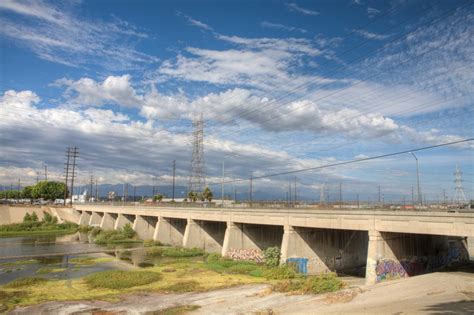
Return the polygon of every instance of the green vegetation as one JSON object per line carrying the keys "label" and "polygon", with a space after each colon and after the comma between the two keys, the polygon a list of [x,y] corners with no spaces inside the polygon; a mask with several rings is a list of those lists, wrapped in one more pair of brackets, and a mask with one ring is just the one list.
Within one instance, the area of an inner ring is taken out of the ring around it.
{"label": "green vegetation", "polygon": [[269,268],[263,272],[263,276],[268,279],[271,280],[278,280],[293,279],[299,276],[300,276],[291,265],[283,265],[281,266],[276,267],[272,268]]}
{"label": "green vegetation", "polygon": [[37,199],[41,198],[45,200],[51,200],[60,199],[64,198],[65,192],[67,188],[65,184],[61,182],[49,181],[42,181],[33,186],[27,186],[21,190],[12,190],[0,191],[0,199]]}
{"label": "green vegetation", "polygon": [[89,234],[91,235],[94,240],[95,244],[109,244],[131,242],[143,242],[136,239],[136,233],[133,229],[128,223],[118,230],[103,230],[99,227],[95,227],[89,230]]}
{"label": "green vegetation", "polygon": [[203,250],[198,248],[194,248],[170,247],[152,247],[154,248],[149,248],[147,251],[147,255],[151,256],[174,257],[178,258],[187,257],[191,257],[202,256],[205,254]]}
{"label": "green vegetation", "polygon": [[211,254],[207,256],[205,267],[212,271],[220,273],[233,274],[244,274],[254,276],[261,277],[264,271],[265,267],[256,263],[252,261],[237,261],[226,258],[221,257],[217,254]]}
{"label": "green vegetation", "polygon": [[36,274],[42,274],[57,273],[62,272],[68,269],[64,268],[58,268],[42,267],[44,268],[39,268],[36,272]]}
{"label": "green vegetation", "polygon": [[275,290],[282,292],[292,292],[304,294],[318,294],[337,291],[344,287],[344,283],[338,278],[336,274],[332,273],[325,273],[317,276],[299,277],[292,280],[288,280],[280,282],[275,285]]}
{"label": "green vegetation", "polygon": [[269,247],[263,251],[263,254],[265,259],[265,263],[267,267],[272,268],[279,266],[281,253],[279,248],[277,247]]}
{"label": "green vegetation", "polygon": [[161,242],[152,240],[146,240],[143,242],[143,246],[146,247],[162,246],[163,244]]}
{"label": "green vegetation", "polygon": [[11,224],[5,225],[0,225],[0,237],[3,236],[31,235],[32,234],[36,235],[41,234],[64,234],[73,233],[77,231],[77,225],[73,223],[57,223],[57,218],[52,216],[48,213],[44,212],[43,220],[39,221],[38,217],[35,211],[31,213],[26,213],[22,223]]}
{"label": "green vegetation", "polygon": [[84,278],[87,284],[92,288],[120,289],[123,289],[138,286],[145,285],[150,283],[155,282],[161,279],[160,273],[151,271],[130,271],[110,270],[108,271],[100,272],[89,275]]}
{"label": "green vegetation", "polygon": [[76,265],[92,265],[100,263],[109,262],[113,261],[115,259],[111,257],[98,257],[100,258],[87,256],[82,256],[80,257],[76,257],[69,260],[69,263]]}
{"label": "green vegetation", "polygon": [[153,197],[153,201],[157,202],[155,201],[161,202],[163,198],[163,195],[159,194],[154,196]]}
{"label": "green vegetation", "polygon": [[206,187],[204,191],[202,193],[198,192],[190,191],[187,195],[188,199],[192,202],[196,202],[198,200],[211,202],[213,198],[213,194],[211,190],[207,187]]}
{"label": "green vegetation", "polygon": [[30,259],[26,260],[18,260],[10,262],[5,262],[0,264],[0,266],[14,266],[23,265],[34,264],[38,263],[38,260],[34,259]]}
{"label": "green vegetation", "polygon": [[40,284],[42,284],[48,280],[43,278],[37,277],[25,277],[23,278],[18,278],[4,285],[4,288],[17,288],[28,287]]}

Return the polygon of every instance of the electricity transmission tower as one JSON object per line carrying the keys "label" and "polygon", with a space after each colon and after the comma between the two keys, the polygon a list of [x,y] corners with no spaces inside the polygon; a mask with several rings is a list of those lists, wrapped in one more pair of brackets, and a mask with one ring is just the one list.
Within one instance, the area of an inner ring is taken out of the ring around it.
{"label": "electricity transmission tower", "polygon": [[68,187],[69,179],[71,182],[71,187],[69,191],[69,192],[71,196],[71,200],[70,202],[72,206],[72,202],[74,193],[74,184],[76,163],[76,159],[78,156],[79,152],[77,147],[68,147],[66,153],[66,159],[67,161],[65,171],[65,183],[66,187],[64,197],[64,205],[66,205],[66,200],[68,196]]}
{"label": "electricity transmission tower", "polygon": [[205,187],[204,158],[204,131],[203,114],[201,113],[200,115],[196,116],[193,122],[193,146],[191,164],[191,170],[188,187],[189,187],[188,191],[193,192],[202,193]]}
{"label": "electricity transmission tower", "polygon": [[454,172],[455,178],[455,193],[453,199],[453,203],[457,204],[458,205],[465,204],[467,203],[467,199],[464,192],[462,184],[462,173],[459,169],[458,165],[456,165],[456,171]]}
{"label": "electricity transmission tower", "polygon": [[319,201],[320,205],[324,205],[325,203],[325,183],[323,183],[320,188],[320,199]]}

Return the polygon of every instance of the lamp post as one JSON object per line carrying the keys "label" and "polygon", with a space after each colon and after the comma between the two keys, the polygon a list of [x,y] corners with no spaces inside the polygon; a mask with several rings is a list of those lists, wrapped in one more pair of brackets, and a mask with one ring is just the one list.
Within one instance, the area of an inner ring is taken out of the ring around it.
{"label": "lamp post", "polygon": [[418,159],[414,153],[412,152],[408,152],[415,158],[416,162],[416,166],[417,184],[417,202],[419,206],[421,206],[423,205],[422,200],[421,190],[420,186],[419,175],[419,170]]}

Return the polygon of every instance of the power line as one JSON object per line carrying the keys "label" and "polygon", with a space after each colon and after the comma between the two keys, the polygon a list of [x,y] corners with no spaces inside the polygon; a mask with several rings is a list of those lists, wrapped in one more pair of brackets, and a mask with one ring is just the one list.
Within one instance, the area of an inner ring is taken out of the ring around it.
{"label": "power line", "polygon": [[[405,154],[411,152],[415,152],[427,150],[435,148],[441,147],[458,144],[469,142],[474,140],[473,138],[466,139],[429,146],[407,150],[377,156],[358,159],[335,163],[325,165],[316,167],[307,168],[296,170],[270,174],[253,177],[253,179],[259,179],[272,177],[293,174],[309,171],[317,170],[327,168],[344,165],[356,163],[383,158]],[[241,182],[246,179],[237,179],[235,180],[227,181],[223,183],[230,183]],[[208,185],[215,185],[220,183],[211,183]]]}

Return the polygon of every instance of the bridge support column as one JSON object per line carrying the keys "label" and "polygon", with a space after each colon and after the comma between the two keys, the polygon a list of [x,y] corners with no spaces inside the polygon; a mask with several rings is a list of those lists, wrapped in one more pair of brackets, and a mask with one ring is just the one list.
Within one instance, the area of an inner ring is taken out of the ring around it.
{"label": "bridge support column", "polygon": [[233,222],[227,222],[227,227],[225,232],[222,250],[222,256],[229,256],[229,252],[232,250],[245,250],[243,251],[262,250],[274,246],[280,246],[282,241],[281,237],[283,233],[282,234],[278,226],[271,226],[248,224],[237,224]]}
{"label": "bridge support column", "polygon": [[100,224],[102,220],[102,215],[100,213],[96,212],[92,212],[92,215],[90,217],[89,225],[94,226],[100,226]]}
{"label": "bridge support column", "polygon": [[101,229],[108,230],[113,230],[115,225],[116,217],[116,215],[109,213],[104,213],[100,224]]}
{"label": "bridge support column", "polygon": [[183,247],[192,248],[201,248],[207,252],[221,253],[222,251],[223,235],[219,231],[219,222],[211,222],[192,220],[194,219],[188,219],[184,235],[183,242]]}
{"label": "bridge support column", "polygon": [[90,221],[91,214],[86,211],[82,211],[82,215],[81,213],[79,220],[79,225],[88,225]]}
{"label": "bridge support column", "polygon": [[133,227],[134,230],[136,231],[137,235],[140,239],[147,240],[153,239],[157,219],[152,217],[137,215],[134,222]]}
{"label": "bridge support column", "polygon": [[382,251],[381,249],[384,241],[382,236],[380,232],[376,230],[369,230],[368,235],[369,235],[367,256],[366,271],[366,284],[373,284],[377,282],[377,274],[376,270],[378,261],[381,259]]}
{"label": "bridge support column", "polygon": [[115,222],[114,229],[116,230],[121,229],[124,225],[129,224],[132,226],[133,226],[134,221],[134,217],[133,215],[119,214]]}
{"label": "bridge support column", "polygon": [[156,225],[155,232],[153,236],[153,240],[161,242],[163,244],[178,246],[183,246],[183,240],[186,227],[185,226],[186,222],[182,219],[170,219],[162,217],[159,217]]}

